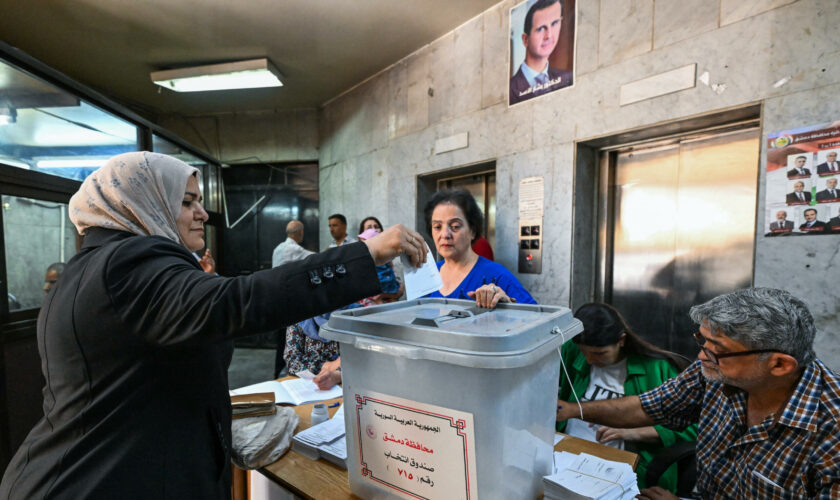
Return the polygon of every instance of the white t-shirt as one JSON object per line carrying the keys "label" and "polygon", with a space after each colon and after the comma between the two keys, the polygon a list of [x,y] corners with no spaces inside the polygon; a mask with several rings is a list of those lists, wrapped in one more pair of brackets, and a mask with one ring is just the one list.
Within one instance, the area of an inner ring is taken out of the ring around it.
{"label": "white t-shirt", "polygon": [[[616,363],[602,368],[591,365],[589,384],[584,394],[579,394],[581,402],[619,398],[624,396],[624,384],[627,374],[626,364],[628,360],[624,359]],[[592,426],[588,423],[579,419],[568,419],[565,430],[566,434],[597,443],[596,435],[597,425]],[[615,440],[604,444],[624,450],[624,440]]]}

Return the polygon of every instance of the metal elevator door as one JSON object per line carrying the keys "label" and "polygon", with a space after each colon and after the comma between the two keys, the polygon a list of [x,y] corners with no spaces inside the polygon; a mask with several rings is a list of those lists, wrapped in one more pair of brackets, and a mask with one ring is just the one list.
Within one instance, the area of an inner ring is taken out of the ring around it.
{"label": "metal elevator door", "polygon": [[698,350],[691,335],[697,328],[687,315],[690,307],[727,292],[748,286],[752,283],[759,145],[760,135],[757,127],[725,132],[698,134],[644,147],[624,148],[605,154],[608,183],[607,220],[603,221],[606,237],[602,247],[606,253],[603,298],[618,308],[635,331],[654,344],[693,358]]}

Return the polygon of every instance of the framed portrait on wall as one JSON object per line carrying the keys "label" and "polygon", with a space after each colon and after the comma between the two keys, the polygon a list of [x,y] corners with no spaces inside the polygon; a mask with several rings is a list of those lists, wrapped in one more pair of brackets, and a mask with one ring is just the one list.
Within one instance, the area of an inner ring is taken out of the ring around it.
{"label": "framed portrait on wall", "polygon": [[571,86],[574,82],[575,8],[575,0],[527,0],[510,9],[509,106]]}

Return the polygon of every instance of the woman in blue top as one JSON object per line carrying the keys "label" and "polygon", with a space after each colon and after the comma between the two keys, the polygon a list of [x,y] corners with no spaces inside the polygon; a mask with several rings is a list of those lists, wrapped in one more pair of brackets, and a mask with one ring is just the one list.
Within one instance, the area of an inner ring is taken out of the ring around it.
{"label": "woman in blue top", "polygon": [[479,256],[471,248],[472,242],[478,237],[483,226],[483,215],[472,195],[465,190],[441,190],[434,194],[425,207],[424,212],[428,232],[432,237],[438,253],[443,259],[437,263],[443,284],[441,289],[428,295],[428,297],[438,297],[468,299],[474,298],[481,307],[494,307],[500,302],[512,302],[533,304],[537,303],[513,275],[502,265]]}

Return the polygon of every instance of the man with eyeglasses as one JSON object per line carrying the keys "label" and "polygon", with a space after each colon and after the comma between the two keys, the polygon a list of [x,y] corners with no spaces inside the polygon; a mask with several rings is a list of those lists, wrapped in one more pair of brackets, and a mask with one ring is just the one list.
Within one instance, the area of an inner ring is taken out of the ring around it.
{"label": "man with eyeglasses", "polygon": [[[700,327],[695,337],[702,348],[697,360],[678,376],[642,395],[602,401],[585,402],[580,409],[571,403],[561,402],[557,418],[577,417],[581,410],[587,421],[614,427],[639,427],[657,424],[673,429],[682,429],[693,423],[698,424],[696,489],[701,498],[840,498],[840,378],[815,357],[813,343],[816,330],[813,318],[805,304],[784,290],[754,287],[722,295],[691,309],[690,316]],[[662,499],[677,498],[669,492],[655,487],[643,490],[639,498]]]}

